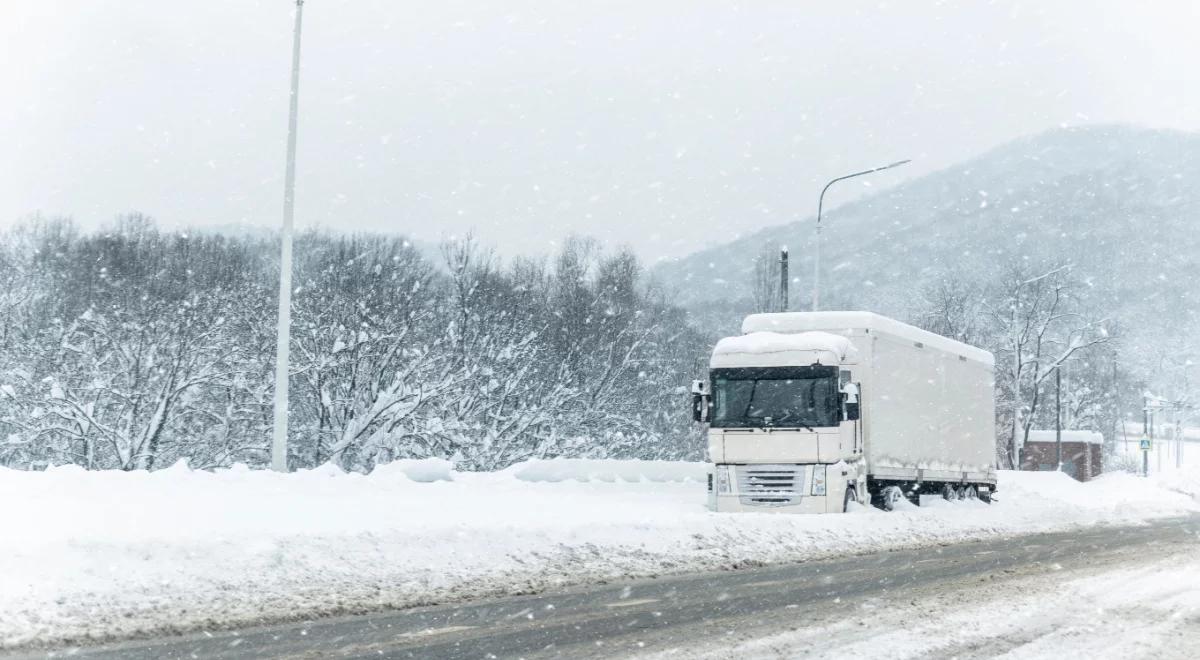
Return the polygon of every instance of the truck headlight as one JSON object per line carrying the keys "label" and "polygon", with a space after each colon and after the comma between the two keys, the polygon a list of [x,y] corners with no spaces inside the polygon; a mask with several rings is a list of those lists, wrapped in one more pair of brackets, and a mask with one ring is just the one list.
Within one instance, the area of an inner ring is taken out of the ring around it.
{"label": "truck headlight", "polygon": [[728,494],[732,492],[731,483],[730,466],[724,465],[716,466],[717,494]]}
{"label": "truck headlight", "polygon": [[812,473],[813,475],[812,479],[811,494],[814,496],[824,496],[826,493],[826,466],[822,465],[814,465]]}

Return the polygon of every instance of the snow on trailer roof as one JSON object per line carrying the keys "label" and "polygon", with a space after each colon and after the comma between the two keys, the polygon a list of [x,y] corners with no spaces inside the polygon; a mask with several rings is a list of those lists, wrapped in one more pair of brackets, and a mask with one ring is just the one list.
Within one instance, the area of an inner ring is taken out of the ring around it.
{"label": "snow on trailer roof", "polygon": [[[1094,444],[1103,444],[1104,440],[1103,436],[1099,432],[1084,430],[1064,430],[1062,432],[1062,442],[1070,442]],[[1056,442],[1056,431],[1052,429],[1047,430],[1043,429],[1031,429],[1029,432],[1028,442],[1045,442],[1052,443]]]}
{"label": "snow on trailer roof", "polygon": [[746,334],[761,332],[790,333],[800,333],[808,331],[819,331],[836,332],[857,329],[865,329],[875,333],[887,334],[903,339],[916,342],[992,366],[994,365],[994,358],[991,353],[977,347],[935,334],[875,313],[859,311],[832,311],[828,312],[796,312],[751,314],[742,323],[742,332]]}
{"label": "snow on trailer roof", "polygon": [[[714,348],[710,367],[766,366],[759,360],[764,356],[777,356],[780,365],[803,364],[839,365],[848,358],[853,359],[856,355],[856,350],[848,337],[820,331],[797,333],[757,332],[721,339]],[[757,359],[751,363],[742,364],[741,356],[753,356]]]}

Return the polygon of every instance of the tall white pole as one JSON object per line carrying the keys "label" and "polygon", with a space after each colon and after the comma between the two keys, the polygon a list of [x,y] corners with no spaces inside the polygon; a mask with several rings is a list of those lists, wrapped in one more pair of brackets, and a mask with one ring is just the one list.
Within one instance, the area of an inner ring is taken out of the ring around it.
{"label": "tall white pole", "polygon": [[299,73],[303,0],[296,0],[295,22],[293,48],[285,181],[283,225],[281,235],[281,247],[276,369],[274,397],[274,418],[272,452],[272,468],[279,472],[288,472],[287,451],[290,332],[292,276],[292,241],[294,214],[295,164],[297,132]]}

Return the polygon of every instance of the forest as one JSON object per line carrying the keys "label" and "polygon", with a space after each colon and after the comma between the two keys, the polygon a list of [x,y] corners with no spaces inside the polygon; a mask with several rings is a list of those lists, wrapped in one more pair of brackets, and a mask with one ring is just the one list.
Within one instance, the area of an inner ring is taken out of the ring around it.
{"label": "forest", "polygon": [[[492,470],[529,458],[565,456],[700,459],[701,446],[687,406],[685,384],[703,366],[708,343],[626,249],[604,252],[595,241],[571,237],[551,259],[502,261],[470,238],[444,242],[437,259],[427,258],[402,237],[310,231],[296,237],[290,383],[289,463],[294,469],[330,463],[361,472],[398,458],[447,457],[463,470]],[[0,251],[0,464],[32,470],[69,462],[90,469],[156,469],[185,458],[193,468],[269,464],[278,272],[278,240],[159,230],[150,218],[134,214],[99,232],[83,232],[69,220],[34,219],[4,233]]]}

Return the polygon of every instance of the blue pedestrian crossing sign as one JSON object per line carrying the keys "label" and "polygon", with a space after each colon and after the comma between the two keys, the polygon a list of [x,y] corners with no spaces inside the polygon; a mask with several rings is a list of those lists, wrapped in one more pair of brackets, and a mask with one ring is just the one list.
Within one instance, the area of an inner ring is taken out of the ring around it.
{"label": "blue pedestrian crossing sign", "polygon": [[1142,437],[1140,440],[1140,449],[1143,451],[1148,451],[1152,449],[1152,440],[1147,437]]}

